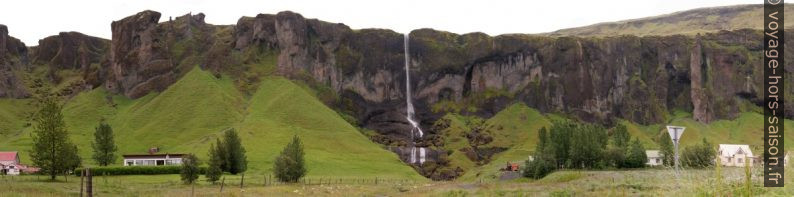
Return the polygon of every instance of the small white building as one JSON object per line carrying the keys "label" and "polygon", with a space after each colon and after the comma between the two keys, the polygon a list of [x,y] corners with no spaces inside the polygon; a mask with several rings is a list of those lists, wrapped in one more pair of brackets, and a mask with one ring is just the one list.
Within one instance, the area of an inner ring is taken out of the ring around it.
{"label": "small white building", "polygon": [[0,175],[19,175],[21,170],[21,168],[19,159],[18,152],[0,152]]}
{"label": "small white building", "polygon": [[180,165],[182,162],[182,158],[186,155],[182,154],[171,154],[165,153],[167,154],[131,154],[123,155],[124,166],[154,166],[175,165]]}
{"label": "small white building", "polygon": [[755,157],[751,151],[749,145],[727,144],[720,144],[717,153],[720,159],[720,163],[724,166],[732,166],[743,167],[746,165],[752,166],[753,161]]}
{"label": "small white building", "polygon": [[661,155],[659,150],[646,150],[646,152],[647,160],[646,165],[651,166],[658,166],[663,164],[663,160],[662,155]]}

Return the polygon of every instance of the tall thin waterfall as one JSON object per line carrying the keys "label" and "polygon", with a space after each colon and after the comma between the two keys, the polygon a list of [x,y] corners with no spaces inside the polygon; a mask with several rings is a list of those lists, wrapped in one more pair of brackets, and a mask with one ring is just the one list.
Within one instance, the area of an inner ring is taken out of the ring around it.
{"label": "tall thin waterfall", "polygon": [[406,83],[406,105],[407,103],[406,112],[406,119],[413,127],[410,132],[411,132],[411,142],[412,146],[411,150],[410,163],[417,163],[417,159],[420,164],[425,162],[425,148],[423,147],[416,148],[414,138],[417,137],[421,139],[423,135],[423,132],[419,126],[419,122],[415,118],[415,112],[414,107],[412,103],[412,97],[410,85],[410,73],[409,40],[409,35],[407,32],[404,36],[404,53],[405,61]]}

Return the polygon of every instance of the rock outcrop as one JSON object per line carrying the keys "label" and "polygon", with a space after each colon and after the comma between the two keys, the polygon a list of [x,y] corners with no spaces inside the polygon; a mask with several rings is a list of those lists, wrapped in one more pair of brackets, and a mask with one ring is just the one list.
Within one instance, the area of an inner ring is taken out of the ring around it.
{"label": "rock outcrop", "polygon": [[39,40],[39,45],[33,48],[31,52],[31,56],[34,63],[47,64],[58,69],[82,69],[90,67],[93,64],[97,64],[101,62],[105,56],[110,46],[110,41],[105,39],[85,35],[78,32],[62,32],[57,35],[52,36]]}
{"label": "rock outcrop", "polygon": [[115,92],[120,93],[132,98],[141,97],[153,90],[163,90],[175,81],[176,75],[175,67],[172,62],[170,54],[166,48],[165,39],[165,30],[157,26],[160,17],[160,13],[152,11],[145,11],[115,22],[111,24],[112,33],[110,74],[106,84],[106,88]]}
{"label": "rock outcrop", "polygon": [[215,32],[220,26],[209,25],[204,22],[204,13],[188,14],[174,18],[169,18],[168,22],[158,23],[161,13],[147,10],[112,23],[111,59],[110,74],[105,87],[114,92],[121,93],[132,98],[137,98],[154,91],[162,91],[174,82],[191,68],[198,65],[204,68],[216,66],[224,61],[219,61],[215,58],[201,58],[204,57],[224,57],[231,49],[231,45],[225,45],[217,49],[213,48],[217,36]]}
{"label": "rock outcrop", "polygon": [[30,96],[29,92],[27,90],[17,74],[27,62],[27,49],[24,43],[17,39],[8,35],[8,28],[4,25],[0,25],[0,98],[24,98]]}
{"label": "rock outcrop", "polygon": [[62,32],[57,35],[52,36],[39,40],[39,45],[31,48],[31,59],[33,64],[38,65],[48,65],[50,73],[49,75],[56,83],[61,80],[56,78],[55,72],[59,70],[79,70],[82,76],[84,85],[87,85],[87,89],[98,87],[106,80],[109,63],[109,55],[110,41],[105,39],[90,36],[77,32]]}

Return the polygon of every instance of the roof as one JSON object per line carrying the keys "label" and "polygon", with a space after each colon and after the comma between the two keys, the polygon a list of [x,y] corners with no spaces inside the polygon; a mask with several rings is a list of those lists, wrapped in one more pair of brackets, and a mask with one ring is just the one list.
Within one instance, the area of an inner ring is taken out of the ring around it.
{"label": "roof", "polygon": [[728,144],[720,144],[719,147],[718,154],[720,154],[720,156],[727,157],[732,157],[736,154],[738,154],[742,153],[748,156],[749,157],[754,157],[754,156],[749,147],[749,145]]}
{"label": "roof", "polygon": [[18,152],[14,151],[15,152],[0,152],[0,161],[16,161],[18,158]]}
{"label": "roof", "polygon": [[653,158],[660,157],[660,151],[658,150],[646,150],[646,156],[650,158]]}
{"label": "roof", "polygon": [[133,158],[152,157],[167,157],[165,156],[174,157],[178,157],[180,158],[184,156],[186,154],[176,154],[178,153],[173,154],[169,153],[164,153],[166,154],[126,154],[121,156],[124,158]]}

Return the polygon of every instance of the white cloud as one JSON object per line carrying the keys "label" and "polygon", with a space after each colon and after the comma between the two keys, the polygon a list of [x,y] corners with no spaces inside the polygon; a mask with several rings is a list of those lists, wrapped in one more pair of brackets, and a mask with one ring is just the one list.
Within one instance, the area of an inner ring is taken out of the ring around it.
{"label": "white cloud", "polygon": [[584,0],[554,1],[511,0],[457,1],[408,0],[404,1],[356,1],[352,0],[322,1],[296,0],[227,0],[219,1],[197,0],[141,0],[135,1],[91,0],[69,1],[47,0],[6,1],[0,11],[0,23],[8,26],[11,35],[21,39],[28,45],[36,45],[39,39],[65,31],[77,31],[90,35],[106,38],[111,36],[110,23],[146,9],[154,10],[162,13],[161,21],[168,20],[169,16],[180,16],[190,12],[196,13],[201,12],[206,13],[206,22],[214,24],[234,24],[242,16],[253,16],[259,13],[267,13],[274,14],[280,11],[289,10],[303,14],[306,18],[316,18],[327,21],[344,23],[356,29],[363,28],[386,28],[401,32],[426,27],[458,33],[465,33],[478,31],[493,35],[508,33],[538,33],[604,22],[652,16],[701,7],[754,3],[762,3],[758,1],[734,0],[651,0],[641,1],[625,0],[603,1]]}

